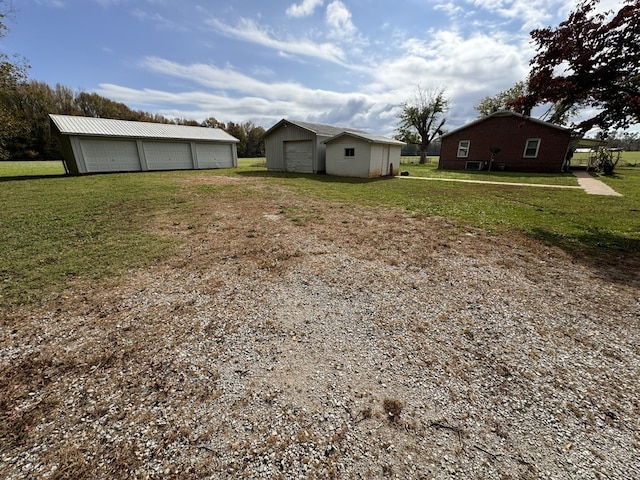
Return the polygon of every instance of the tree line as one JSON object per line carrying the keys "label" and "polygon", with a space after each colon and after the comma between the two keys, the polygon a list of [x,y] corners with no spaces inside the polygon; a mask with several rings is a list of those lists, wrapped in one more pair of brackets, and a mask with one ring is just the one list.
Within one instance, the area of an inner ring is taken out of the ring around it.
{"label": "tree line", "polygon": [[10,126],[0,140],[0,156],[4,158],[23,159],[52,159],[63,158],[57,140],[50,133],[48,113],[114,119],[218,128],[222,129],[239,140],[237,146],[239,158],[264,156],[264,145],[261,138],[266,131],[252,122],[238,123],[233,122],[223,123],[211,117],[202,122],[189,119],[169,119],[161,115],[131,109],[126,104],[114,101],[94,93],[83,91],[77,92],[68,87],[58,84],[54,87],[36,80],[27,80],[23,71],[10,82],[0,80],[0,110]]}

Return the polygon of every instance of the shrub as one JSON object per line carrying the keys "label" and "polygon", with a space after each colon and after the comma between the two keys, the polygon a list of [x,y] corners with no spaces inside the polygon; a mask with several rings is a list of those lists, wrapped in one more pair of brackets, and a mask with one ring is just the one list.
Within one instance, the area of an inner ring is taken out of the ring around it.
{"label": "shrub", "polygon": [[621,154],[620,150],[614,150],[604,147],[599,147],[590,162],[590,167],[594,168],[596,171],[605,175],[612,175],[616,166],[620,159]]}

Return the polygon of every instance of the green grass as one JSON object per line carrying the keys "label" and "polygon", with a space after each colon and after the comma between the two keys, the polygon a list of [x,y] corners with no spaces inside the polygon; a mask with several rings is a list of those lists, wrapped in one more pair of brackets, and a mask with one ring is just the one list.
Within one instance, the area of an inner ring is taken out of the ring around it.
{"label": "green grass", "polygon": [[0,177],[0,243],[3,247],[0,251],[0,305],[31,302],[39,296],[64,287],[73,277],[98,278],[116,275],[129,268],[147,265],[172,252],[172,241],[147,231],[148,220],[155,215],[172,213],[185,207],[179,190],[162,175],[121,174],[78,177],[24,178],[7,180]]}
{"label": "green grass", "polygon": [[[230,201],[248,194],[243,183],[226,187],[175,181],[195,176],[240,175],[294,189],[301,195],[332,201],[399,208],[413,215],[445,217],[465,228],[482,228],[497,235],[518,232],[570,251],[597,257],[608,255],[637,255],[640,250],[640,168],[618,167],[616,176],[599,178],[624,195],[620,197],[588,196],[580,189],[552,189],[516,186],[386,178],[372,180],[315,175],[290,174],[266,171],[263,159],[242,159],[237,169],[223,170],[137,173],[74,177],[60,176],[60,162],[33,162],[26,166],[21,162],[0,162],[0,306],[33,302],[41,296],[64,288],[74,278],[97,279],[121,274],[131,268],[146,266],[175,253],[175,241],[157,233],[150,227],[158,218],[169,224],[190,225],[198,220],[193,210],[200,196],[218,196]],[[573,176],[564,175],[531,175],[479,172],[470,174],[473,179],[522,182],[555,183],[574,182]],[[440,172],[433,165],[408,167],[414,176],[464,178],[470,172]]]}
{"label": "green grass", "polygon": [[[599,177],[623,195],[623,197],[608,197],[588,195],[580,189],[552,189],[516,186],[383,178],[372,180],[310,175],[297,175],[262,173],[286,184],[295,186],[301,194],[343,202],[357,202],[365,205],[394,206],[419,216],[441,216],[469,226],[482,228],[497,234],[506,234],[514,230],[570,251],[594,255],[608,254],[612,252],[633,254],[640,251],[640,168],[619,168],[616,177]],[[531,176],[529,184],[544,178],[546,183],[555,183],[552,176],[536,176]],[[494,180],[502,177],[503,173],[485,175],[482,180]],[[566,175],[558,174],[556,180],[564,181]],[[447,178],[452,178],[456,172],[448,172]],[[436,173],[435,167],[423,167],[425,172],[430,168]]]}
{"label": "green grass", "polygon": [[[621,152],[621,156],[617,167],[634,166],[640,166],[640,151],[624,151],[626,152]],[[590,154],[579,152],[581,153],[576,153],[572,159],[571,164],[575,166],[587,166]]]}
{"label": "green grass", "polygon": [[578,185],[576,178],[570,173],[564,174],[551,174],[493,171],[492,172],[484,171],[444,170],[439,170],[436,162],[424,165],[414,164],[401,164],[401,170],[408,171],[410,176],[434,178],[500,182],[518,183],[541,184],[576,186]]}
{"label": "green grass", "polygon": [[66,173],[62,161],[0,161],[0,177],[27,177],[40,176],[63,175]]}

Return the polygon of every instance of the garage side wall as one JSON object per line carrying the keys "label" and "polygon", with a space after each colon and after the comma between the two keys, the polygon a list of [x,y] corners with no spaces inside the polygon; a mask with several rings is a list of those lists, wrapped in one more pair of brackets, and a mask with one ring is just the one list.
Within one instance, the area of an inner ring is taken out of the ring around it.
{"label": "garage side wall", "polygon": [[[326,144],[326,173],[330,175],[369,178],[370,174],[371,148],[370,142],[360,141],[346,136]],[[346,156],[346,150],[353,149],[354,156]]]}
{"label": "garage side wall", "polygon": [[[271,171],[287,171],[285,156],[286,142],[302,142],[306,141],[311,142],[312,151],[311,153],[314,158],[317,150],[315,133],[288,123],[282,125],[270,133],[265,139],[265,150],[267,169]],[[311,172],[313,169],[313,158],[311,158]]]}
{"label": "garage side wall", "polygon": [[66,136],[58,136],[60,146],[63,156],[65,166],[65,170],[72,175],[78,175],[80,174],[76,160],[74,155],[70,137]]}

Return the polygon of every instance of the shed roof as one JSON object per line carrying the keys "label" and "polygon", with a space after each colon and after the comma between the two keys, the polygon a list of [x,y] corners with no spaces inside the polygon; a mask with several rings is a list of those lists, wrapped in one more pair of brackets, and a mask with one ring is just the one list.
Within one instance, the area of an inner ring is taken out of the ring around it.
{"label": "shed roof", "polygon": [[483,122],[491,118],[500,117],[507,117],[511,116],[549,127],[563,131],[570,132],[570,129],[524,115],[511,111],[505,110],[501,110],[475,120],[463,126],[446,133],[442,136],[445,137],[454,134]]}
{"label": "shed roof", "polygon": [[344,136],[352,137],[372,143],[380,143],[394,145],[398,145],[402,146],[407,143],[387,137],[367,133],[348,131],[344,131],[324,141],[323,143],[328,143],[338,139]]}
{"label": "shed roof", "polygon": [[61,134],[70,135],[116,137],[123,138],[127,137],[142,138],[213,141],[238,142],[239,140],[221,129],[191,126],[120,120],[89,117],[61,115],[49,114],[50,119]]}
{"label": "shed roof", "polygon": [[267,137],[271,132],[283,125],[291,124],[312,132],[320,136],[327,137],[331,137],[347,131],[352,132],[367,133],[361,130],[345,127],[341,127],[322,124],[306,122],[295,120],[282,119],[277,123],[266,131],[263,137]]}

